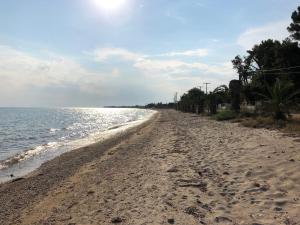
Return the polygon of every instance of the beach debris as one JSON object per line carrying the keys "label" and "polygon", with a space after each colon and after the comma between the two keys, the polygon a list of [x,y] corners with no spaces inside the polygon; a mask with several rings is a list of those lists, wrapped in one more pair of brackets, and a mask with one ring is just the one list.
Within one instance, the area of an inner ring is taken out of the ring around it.
{"label": "beach debris", "polygon": [[252,174],[252,172],[250,170],[246,172],[245,175],[247,177],[251,176]]}
{"label": "beach debris", "polygon": [[173,167],[169,169],[166,171],[172,173],[174,172],[178,172],[178,169],[175,167]]}
{"label": "beach debris", "polygon": [[72,218],[72,216],[70,215],[61,215],[59,216],[58,216],[57,220],[60,221],[65,221],[73,219]]}
{"label": "beach debris", "polygon": [[15,179],[14,179],[11,181],[12,183],[15,182],[25,179],[26,178],[20,177]]}
{"label": "beach debris", "polygon": [[219,223],[228,222],[232,222],[232,220],[227,217],[221,216],[215,218],[215,222]]}
{"label": "beach debris", "polygon": [[191,207],[187,207],[184,212],[195,217],[196,218],[203,218],[205,217],[205,213],[201,212],[198,208],[194,206],[189,206]]}
{"label": "beach debris", "polygon": [[67,207],[67,209],[70,209],[74,206],[78,204],[78,202],[74,201],[70,203]]}
{"label": "beach debris", "polygon": [[214,193],[211,191],[207,193],[209,197],[210,195],[210,197],[214,196]]}
{"label": "beach debris", "polygon": [[199,188],[202,192],[206,192],[207,190],[207,183],[205,182],[193,180],[187,180],[181,179],[176,182],[179,182],[178,185],[180,187],[195,187]]}
{"label": "beach debris", "polygon": [[282,208],[280,207],[276,207],[272,210],[277,211],[282,211]]}
{"label": "beach debris", "polygon": [[170,218],[167,220],[169,224],[174,224],[175,222],[176,221],[172,218]]}
{"label": "beach debris", "polygon": [[121,223],[123,221],[121,217],[114,217],[111,219],[111,223]]}
{"label": "beach debris", "polygon": [[250,188],[244,191],[244,193],[248,193],[259,192],[265,192],[269,190],[270,188],[271,187],[267,184],[264,184],[262,185],[258,183],[255,182],[253,185],[254,188]]}
{"label": "beach debris", "polygon": [[202,202],[198,199],[197,202],[200,206],[202,208],[210,212],[211,212],[212,209],[211,208],[209,205]]}
{"label": "beach debris", "polygon": [[275,200],[275,205],[279,206],[283,206],[287,204],[289,202],[285,199],[277,199],[279,200]]}
{"label": "beach debris", "polygon": [[87,195],[91,195],[95,193],[95,191],[93,190],[89,190],[87,193]]}

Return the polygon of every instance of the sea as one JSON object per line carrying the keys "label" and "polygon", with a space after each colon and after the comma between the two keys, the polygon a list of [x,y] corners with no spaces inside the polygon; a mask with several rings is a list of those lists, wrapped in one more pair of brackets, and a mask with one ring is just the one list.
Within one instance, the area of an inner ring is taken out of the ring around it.
{"label": "sea", "polygon": [[155,112],[151,110],[144,109],[124,108],[0,108],[0,182],[4,182],[28,174],[37,168],[43,163],[68,151],[94,143],[114,133],[121,132],[150,118]]}

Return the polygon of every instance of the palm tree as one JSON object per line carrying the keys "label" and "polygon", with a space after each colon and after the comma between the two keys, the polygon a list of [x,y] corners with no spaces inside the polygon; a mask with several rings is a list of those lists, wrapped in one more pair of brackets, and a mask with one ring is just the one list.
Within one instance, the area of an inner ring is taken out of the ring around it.
{"label": "palm tree", "polygon": [[268,85],[266,85],[267,89],[267,95],[259,93],[259,95],[263,97],[266,101],[268,108],[272,113],[275,120],[286,120],[286,114],[288,114],[289,110],[290,107],[294,104],[296,104],[296,97],[300,92],[300,90],[294,91],[296,92],[291,92],[293,85],[291,82],[284,82],[280,81],[277,77],[276,81],[272,87]]}
{"label": "palm tree", "polygon": [[219,104],[228,102],[230,98],[229,88],[225,85],[221,85],[214,89],[214,91],[208,94],[207,97],[207,103],[209,110],[210,114],[216,114],[217,112],[217,105]]}

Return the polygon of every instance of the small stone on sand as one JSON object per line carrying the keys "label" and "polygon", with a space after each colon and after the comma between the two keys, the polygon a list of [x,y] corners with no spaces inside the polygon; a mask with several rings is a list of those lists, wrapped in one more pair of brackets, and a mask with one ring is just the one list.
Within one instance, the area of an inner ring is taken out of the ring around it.
{"label": "small stone on sand", "polygon": [[115,217],[111,219],[111,222],[114,223],[121,223],[123,221],[122,218],[118,217]]}

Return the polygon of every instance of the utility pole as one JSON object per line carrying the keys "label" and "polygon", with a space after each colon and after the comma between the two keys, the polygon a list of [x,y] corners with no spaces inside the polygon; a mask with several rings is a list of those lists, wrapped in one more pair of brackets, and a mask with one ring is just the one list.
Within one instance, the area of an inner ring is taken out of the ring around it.
{"label": "utility pole", "polygon": [[176,110],[178,110],[178,92],[176,92],[174,96],[174,105]]}
{"label": "utility pole", "polygon": [[211,83],[202,83],[205,84],[206,88],[206,95],[208,93],[207,90],[207,86]]}
{"label": "utility pole", "polygon": [[175,92],[174,99],[174,103],[176,104],[178,100],[178,94],[179,93]]}

